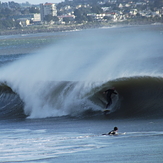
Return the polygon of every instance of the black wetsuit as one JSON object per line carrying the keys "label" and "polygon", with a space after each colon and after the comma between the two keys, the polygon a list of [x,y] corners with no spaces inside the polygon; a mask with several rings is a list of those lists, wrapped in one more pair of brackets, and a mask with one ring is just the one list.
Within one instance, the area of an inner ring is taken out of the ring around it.
{"label": "black wetsuit", "polygon": [[109,89],[105,91],[103,91],[107,94],[106,98],[107,97],[108,104],[107,102],[106,109],[110,104],[111,106],[112,102],[111,95],[114,94],[118,94],[113,90],[115,89]]}
{"label": "black wetsuit", "polygon": [[108,135],[117,135],[118,134],[117,131],[113,130],[109,132]]}

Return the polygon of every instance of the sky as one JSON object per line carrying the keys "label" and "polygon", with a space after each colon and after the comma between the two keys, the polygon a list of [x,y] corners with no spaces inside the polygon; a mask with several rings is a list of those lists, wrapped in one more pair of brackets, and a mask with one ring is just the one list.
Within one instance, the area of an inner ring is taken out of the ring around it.
{"label": "sky", "polygon": [[16,3],[24,3],[29,2],[30,4],[34,4],[47,3],[45,2],[52,3],[58,3],[63,1],[65,0],[0,0],[0,2],[5,2],[14,1]]}

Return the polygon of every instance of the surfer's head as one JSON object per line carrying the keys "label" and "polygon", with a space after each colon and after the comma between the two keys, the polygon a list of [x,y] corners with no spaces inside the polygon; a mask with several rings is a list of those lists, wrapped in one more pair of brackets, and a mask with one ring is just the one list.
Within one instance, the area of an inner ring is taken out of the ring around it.
{"label": "surfer's head", "polygon": [[118,129],[118,127],[114,127],[114,131],[117,131]]}

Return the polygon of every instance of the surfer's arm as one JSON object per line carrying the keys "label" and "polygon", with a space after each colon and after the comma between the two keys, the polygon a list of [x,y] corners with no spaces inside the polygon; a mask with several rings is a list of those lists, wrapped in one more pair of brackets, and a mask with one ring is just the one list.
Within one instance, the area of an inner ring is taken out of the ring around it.
{"label": "surfer's arm", "polygon": [[106,90],[103,92],[104,94],[109,93],[107,92],[111,89],[107,89],[109,90]]}
{"label": "surfer's arm", "polygon": [[116,94],[118,93],[114,91],[113,93]]}

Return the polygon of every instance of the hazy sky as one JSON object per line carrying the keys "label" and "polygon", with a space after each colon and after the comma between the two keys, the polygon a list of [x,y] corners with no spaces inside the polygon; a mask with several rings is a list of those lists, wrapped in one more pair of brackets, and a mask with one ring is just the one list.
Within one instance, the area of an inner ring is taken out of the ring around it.
{"label": "hazy sky", "polygon": [[1,2],[5,2],[14,1],[16,3],[22,3],[29,2],[30,4],[34,4],[47,3],[45,2],[52,3],[58,3],[63,1],[65,0],[1,0]]}

